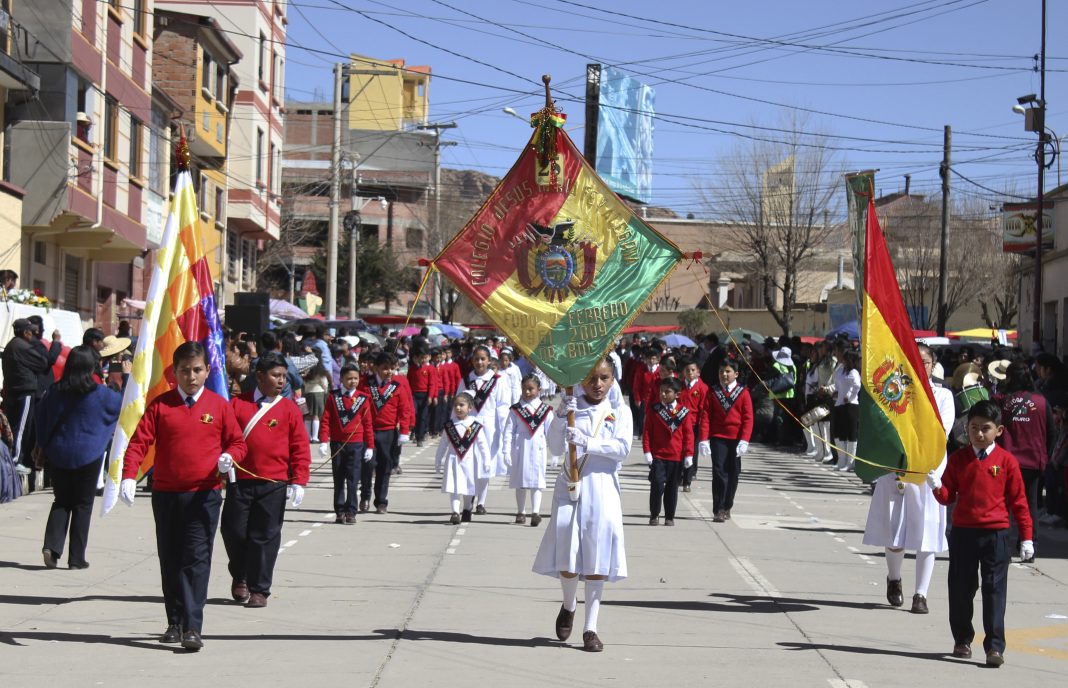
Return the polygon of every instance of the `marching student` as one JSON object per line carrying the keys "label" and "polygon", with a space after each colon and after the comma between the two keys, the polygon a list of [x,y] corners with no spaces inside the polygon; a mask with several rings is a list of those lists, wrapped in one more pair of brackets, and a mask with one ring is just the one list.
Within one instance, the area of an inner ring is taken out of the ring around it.
{"label": "marching student", "polygon": [[659,514],[663,503],[665,517],[664,526],[673,526],[682,471],[692,465],[694,441],[693,416],[688,408],[677,401],[683,384],[676,378],[665,378],[660,381],[660,402],[654,404],[647,410],[642,441],[645,460],[650,467],[650,514],[649,525],[659,525]]}
{"label": "marching student", "polygon": [[399,448],[408,442],[415,425],[413,397],[406,378],[397,375],[397,358],[388,352],[379,352],[373,360],[372,375],[365,377],[360,383],[360,390],[368,394],[373,402],[373,458],[371,462],[364,461],[361,467],[361,495],[360,512],[366,512],[370,510],[371,478],[374,475],[374,505],[378,514],[387,514],[389,482],[393,466],[394,444]]}
{"label": "marching student", "polygon": [[220,528],[228,558],[228,567],[232,580],[231,592],[233,599],[250,608],[265,607],[270,594],[274,568],[281,542],[281,534],[287,500],[292,499],[293,508],[301,506],[309,475],[310,461],[309,442],[301,411],[295,402],[282,395],[288,381],[288,367],[282,354],[271,351],[257,359],[255,374],[258,387],[230,401],[247,445],[247,456],[237,467],[236,480],[227,485]]}
{"label": "marching student", "polygon": [[438,391],[440,384],[437,369],[430,364],[430,352],[425,343],[419,343],[411,352],[410,363],[407,373],[407,379],[412,393],[416,420],[414,433],[417,447],[422,447],[430,428],[430,419],[438,402]]}
{"label": "marching student", "polygon": [[472,413],[474,399],[469,393],[461,392],[454,399],[453,414],[443,433],[435,459],[435,471],[443,474],[441,491],[450,495],[451,514],[450,523],[470,522],[472,505],[477,490],[476,479],[476,466],[482,465],[483,470],[489,470],[492,463],[488,440],[483,426]]}
{"label": "marching student", "polygon": [[324,459],[330,455],[334,490],[335,523],[351,525],[356,523],[358,493],[357,484],[361,484],[361,491],[369,495],[374,468],[371,463],[375,454],[375,435],[373,426],[374,406],[368,393],[357,388],[360,382],[359,366],[347,362],[340,370],[341,387],[328,395],[318,437],[320,454]]}
{"label": "marching student", "polygon": [[432,438],[436,439],[441,433],[445,423],[450,417],[452,404],[450,397],[455,394],[447,392],[452,382],[447,377],[450,373],[449,369],[445,364],[445,350],[441,347],[436,347],[431,350],[431,358],[430,363],[436,371],[438,382],[437,402],[433,407],[431,414],[429,433]]}
{"label": "marching student", "polygon": [[175,349],[172,362],[177,387],[153,399],[139,422],[126,450],[120,487],[120,499],[132,506],[135,494],[137,472],[150,447],[155,446],[153,491],[151,496],[164,601],[168,625],[159,642],[177,644],[192,652],[202,649],[203,608],[206,602],[212,552],[221,506],[220,477],[245,458],[246,446],[232,406],[222,397],[204,387],[209,374],[206,350],[199,342],[186,342]]}
{"label": "marching student", "polygon": [[643,365],[639,365],[634,372],[631,387],[631,405],[635,412],[635,427],[640,438],[644,428],[644,418],[648,410],[647,401],[651,398],[655,400],[657,394],[660,376],[659,370],[661,355],[659,350],[648,345],[642,352]]}
{"label": "marching student", "polygon": [[[509,486],[515,490],[517,507],[515,524],[526,524],[525,502],[527,490],[531,495],[531,527],[537,527],[541,521],[540,509],[542,493],[546,485],[547,442],[546,433],[554,417],[553,409],[540,399],[541,388],[538,376],[532,373],[524,377],[521,382],[521,399],[512,405],[505,425],[503,445],[509,467]],[[554,466],[559,462],[554,458]]]}
{"label": "marching student", "polygon": [[504,475],[506,471],[502,457],[501,438],[504,423],[510,407],[508,381],[490,368],[491,352],[488,346],[480,345],[474,348],[471,358],[471,371],[465,381],[465,390],[472,395],[474,403],[473,412],[478,421],[483,425],[494,461],[490,471],[479,470],[476,474],[477,490],[475,515],[484,515],[486,511],[485,506],[490,479],[497,475]]}
{"label": "marching student", "polygon": [[747,452],[753,429],[754,416],[752,400],[749,391],[738,380],[738,364],[726,356],[719,363],[718,383],[711,388],[707,404],[710,440],[701,442],[700,452],[711,456],[713,471],[713,522],[721,523],[729,520],[739,479],[741,467],[741,457]]}
{"label": "marching student", "polygon": [[709,418],[708,414],[709,388],[700,377],[701,371],[695,360],[689,359],[684,359],[679,362],[679,366],[682,372],[683,388],[679,396],[679,402],[690,409],[690,413],[694,415],[694,438],[695,442],[692,466],[685,470],[682,477],[683,492],[690,492],[692,482],[696,476],[700,443],[708,439],[709,433]]}
{"label": "marching student", "polygon": [[511,394],[510,403],[513,404],[518,403],[521,396],[521,390],[523,375],[518,365],[514,364],[514,351],[510,348],[506,347],[501,349],[499,357],[499,368],[498,372],[503,376],[507,377]]}

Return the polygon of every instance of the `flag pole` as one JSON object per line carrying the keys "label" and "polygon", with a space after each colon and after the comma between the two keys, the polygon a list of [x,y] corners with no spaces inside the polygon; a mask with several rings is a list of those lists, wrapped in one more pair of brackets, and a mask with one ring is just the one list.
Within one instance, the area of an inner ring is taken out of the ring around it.
{"label": "flag pole", "polygon": [[[568,442],[569,454],[569,461],[568,465],[569,479],[571,483],[577,483],[580,479],[576,444]],[[567,428],[576,428],[575,413],[572,409],[567,412]],[[567,386],[567,394],[569,397],[573,396],[574,390],[574,386]]]}

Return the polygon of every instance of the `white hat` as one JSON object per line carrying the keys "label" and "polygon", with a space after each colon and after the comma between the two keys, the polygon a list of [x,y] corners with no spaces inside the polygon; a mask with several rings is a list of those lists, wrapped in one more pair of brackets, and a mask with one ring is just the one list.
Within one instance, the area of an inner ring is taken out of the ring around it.
{"label": "white hat", "polygon": [[103,348],[99,351],[100,358],[106,358],[117,354],[127,349],[130,345],[132,340],[124,337],[116,337],[112,335],[108,335],[103,340]]}
{"label": "white hat", "polygon": [[773,357],[777,362],[790,365],[793,365],[792,356],[792,350],[788,347],[784,346],[773,353]]}

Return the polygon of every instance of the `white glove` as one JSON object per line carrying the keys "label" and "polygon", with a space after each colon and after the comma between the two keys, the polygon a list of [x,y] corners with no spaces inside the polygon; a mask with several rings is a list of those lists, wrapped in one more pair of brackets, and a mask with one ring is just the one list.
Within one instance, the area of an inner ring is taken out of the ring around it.
{"label": "white glove", "polygon": [[560,456],[552,456],[551,459],[551,466],[552,468],[556,468],[559,466],[561,458]]}
{"label": "white glove", "polygon": [[120,499],[128,505],[133,506],[136,488],[136,480],[132,479],[123,479],[120,484],[119,493]]}
{"label": "white glove", "polygon": [[1034,545],[1032,540],[1026,540],[1020,542],[1020,556],[1022,560],[1032,559],[1034,557],[1035,551]]}
{"label": "white glove", "polygon": [[684,468],[688,469],[692,467],[693,463],[693,456],[687,456],[683,458],[683,462]]}
{"label": "white glove", "polygon": [[653,457],[651,453],[647,452],[645,453],[644,454],[644,458],[646,462],[648,465],[652,465],[653,459]]}
{"label": "white glove", "polygon": [[570,412],[577,412],[577,398],[566,394],[562,396],[561,403],[557,409],[557,416],[564,417]]}
{"label": "white glove", "polygon": [[710,442],[707,440],[699,442],[698,448],[698,452],[700,456],[708,457],[711,455]]}
{"label": "white glove", "polygon": [[926,482],[932,490],[937,490],[941,488],[942,484],[941,480],[937,477],[933,470],[927,474],[926,478]]}
{"label": "white glove", "polygon": [[321,457],[325,458],[330,455],[330,445],[327,443],[319,443],[319,452]]}
{"label": "white glove", "polygon": [[286,500],[292,500],[292,505],[295,509],[300,506],[304,497],[304,487],[294,484],[292,484],[287,487]]}
{"label": "white glove", "polygon": [[576,448],[584,449],[588,446],[589,436],[576,428],[572,428],[568,427],[566,433],[568,442],[576,446]]}
{"label": "white glove", "polygon": [[749,446],[749,442],[744,440],[740,440],[737,445],[736,451],[736,455],[741,456],[747,453]]}
{"label": "white glove", "polygon": [[233,462],[232,458],[229,454],[225,453],[219,457],[217,464],[218,472],[221,474],[228,474],[233,467]]}
{"label": "white glove", "polygon": [[401,434],[398,438],[398,443],[402,446],[410,441],[410,437],[408,434]]}
{"label": "white glove", "polygon": [[368,462],[366,461],[371,461],[374,457],[374,449],[365,449],[363,456],[363,461]]}

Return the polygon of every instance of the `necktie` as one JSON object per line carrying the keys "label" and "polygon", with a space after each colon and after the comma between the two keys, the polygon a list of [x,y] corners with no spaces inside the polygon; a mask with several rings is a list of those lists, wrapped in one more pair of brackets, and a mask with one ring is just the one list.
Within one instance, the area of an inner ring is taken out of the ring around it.
{"label": "necktie", "polygon": [[187,407],[191,408],[194,404],[195,403],[195,399],[191,396],[187,396],[185,399],[185,404],[186,402]]}
{"label": "necktie", "polygon": [[986,449],[981,449],[983,450],[980,450],[976,458],[980,461],[984,460],[987,457],[988,453]]}

